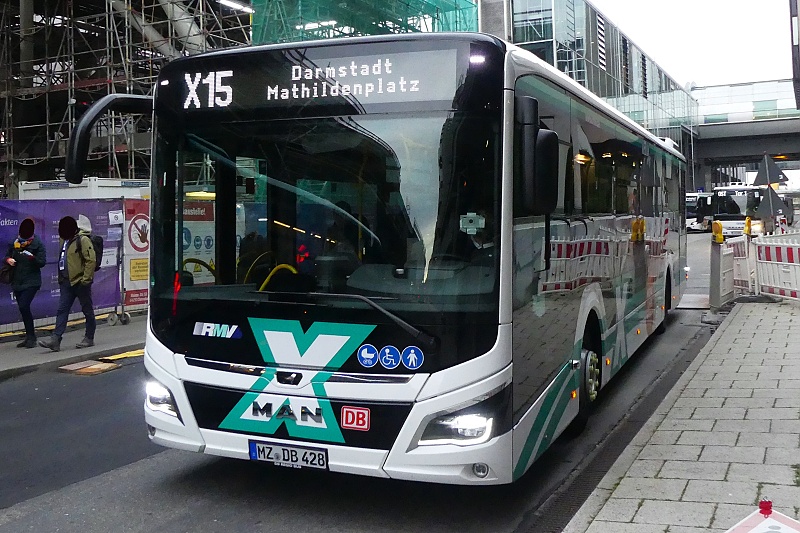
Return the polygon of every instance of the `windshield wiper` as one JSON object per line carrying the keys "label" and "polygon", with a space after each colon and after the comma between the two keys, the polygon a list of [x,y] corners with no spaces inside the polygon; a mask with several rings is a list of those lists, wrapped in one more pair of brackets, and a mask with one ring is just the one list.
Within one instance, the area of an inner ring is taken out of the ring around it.
{"label": "windshield wiper", "polygon": [[437,338],[426,333],[415,327],[393,313],[389,311],[373,300],[365,296],[357,294],[339,293],[329,293],[309,292],[307,296],[318,297],[331,297],[356,300],[363,302],[384,315],[390,319],[413,337],[426,349],[434,351],[438,349],[439,342]]}

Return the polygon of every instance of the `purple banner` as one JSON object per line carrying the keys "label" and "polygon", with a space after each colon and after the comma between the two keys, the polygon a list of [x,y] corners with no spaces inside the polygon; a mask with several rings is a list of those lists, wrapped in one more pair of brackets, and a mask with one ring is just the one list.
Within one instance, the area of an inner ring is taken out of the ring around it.
{"label": "purple banner", "polygon": [[[104,238],[104,257],[118,257],[119,232],[113,232],[109,239],[109,212],[122,210],[122,200],[96,200],[0,200],[0,253],[5,256],[8,245],[16,239],[20,222],[29,217],[35,221],[35,233],[45,245],[48,263],[42,270],[42,287],[33,300],[32,311],[35,319],[55,316],[59,299],[59,290],[57,276],[57,266],[59,255],[58,221],[68,215],[77,219],[82,214],[91,220],[93,233]],[[95,274],[92,292],[95,309],[113,307],[120,303],[119,274],[118,261],[108,261]],[[0,324],[22,322],[10,285],[0,285]],[[80,312],[77,298],[71,312]]]}

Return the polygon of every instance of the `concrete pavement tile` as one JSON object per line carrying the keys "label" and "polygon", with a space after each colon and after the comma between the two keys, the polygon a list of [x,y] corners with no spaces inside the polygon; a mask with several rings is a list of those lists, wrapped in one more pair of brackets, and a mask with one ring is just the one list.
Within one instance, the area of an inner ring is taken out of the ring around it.
{"label": "concrete pavement tile", "polygon": [[710,431],[714,425],[714,421],[710,420],[695,420],[673,419],[664,419],[658,427],[659,430],[663,430],[670,431],[668,430],[682,431],[687,430],[706,431]]}
{"label": "concrete pavement tile", "polygon": [[[725,380],[736,380],[740,381],[747,380],[755,380],[759,379],[759,373],[755,372],[750,373],[738,372],[734,370],[724,370],[726,371],[718,372],[720,371],[714,373],[713,378],[706,378],[704,379]],[[698,373],[698,377],[702,375]],[[773,378],[777,380],[777,377]]]}
{"label": "concrete pavement tile", "polygon": [[681,391],[680,396],[682,398],[700,398],[704,397],[705,389],[685,389]]}
{"label": "concrete pavement tile", "polygon": [[771,427],[771,423],[770,420],[720,420],[715,422],[713,429],[715,431],[731,431],[738,432],[742,431],[768,433]]}
{"label": "concrete pavement tile", "polygon": [[653,444],[676,444],[681,434],[681,431],[671,430],[656,430],[651,436],[648,441],[648,443]]}
{"label": "concrete pavement tile", "polygon": [[617,533],[665,533],[665,527],[663,526],[644,524],[637,524],[613,522],[606,522],[594,521],[586,532],[587,533],[608,533],[612,532]]}
{"label": "concrete pavement tile", "polygon": [[687,480],[676,479],[634,478],[630,477],[622,479],[613,494],[613,498],[627,498],[640,500],[647,499],[680,500],[687,483]]}
{"label": "concrete pavement tile", "polygon": [[658,473],[658,478],[676,478],[690,480],[690,479],[715,480],[725,480],[730,465],[726,462],[704,462],[667,460]]}
{"label": "concrete pavement tile", "polygon": [[792,397],[782,398],[778,398],[774,399],[774,406],[779,408],[782,407],[800,407],[800,394],[796,394],[796,395]]}
{"label": "concrete pavement tile", "polygon": [[[800,487],[796,486],[778,485],[763,484],[759,493],[759,499],[765,498],[770,499],[773,503],[773,508],[782,513],[791,515],[791,510],[796,506],[800,505]],[[785,513],[782,509],[789,511]]]}
{"label": "concrete pavement tile", "polygon": [[779,379],[779,388],[784,389],[800,389],[800,379]]}
{"label": "concrete pavement tile", "polygon": [[715,528],[722,528],[726,531],[758,509],[757,505],[750,505],[728,504],[722,503],[717,506],[711,526]]}
{"label": "concrete pavement tile", "polygon": [[693,418],[694,408],[671,407],[667,413],[665,419],[689,419]]}
{"label": "concrete pavement tile", "polygon": [[692,445],[663,445],[649,444],[642,449],[639,455],[638,459],[661,459],[669,457],[675,460],[687,460],[696,461],[700,456],[702,450],[702,446]]}
{"label": "concrete pavement tile", "polygon": [[710,431],[683,431],[676,444],[712,445],[719,445],[732,446],[736,444],[738,435],[736,432]]}
{"label": "concrete pavement tile", "polygon": [[771,431],[778,433],[793,433],[800,434],[800,420],[773,420],[771,423]]}
{"label": "concrete pavement tile", "polygon": [[758,447],[721,446],[704,446],[698,461],[728,462],[735,463],[748,463],[759,464],[765,462],[765,453],[766,449],[764,446]]}
{"label": "concrete pavement tile", "polygon": [[754,483],[767,483],[783,485],[794,485],[796,473],[794,469],[790,465],[750,464],[731,464],[725,479],[728,481],[744,481]]}
{"label": "concrete pavement tile", "polygon": [[796,448],[786,448],[775,447],[771,448],[767,448],[765,462],[767,464],[775,464],[794,465],[800,463],[800,451]]}
{"label": "concrete pavement tile", "polygon": [[[634,518],[634,523],[688,526],[701,527],[710,527],[716,504],[696,502],[645,500]],[[613,531],[609,528],[606,533]]]}
{"label": "concrete pavement tile", "polygon": [[[750,433],[744,432],[739,434],[739,438],[736,443],[737,446],[762,446],[775,447],[800,448],[800,435],[788,433],[780,433],[772,432],[768,434],[758,433]],[[798,462],[800,462],[800,450],[798,450]]]}
{"label": "concrete pavement tile", "polygon": [[631,466],[626,475],[627,477],[642,478],[652,478],[657,477],[660,471],[663,466],[665,461],[661,460],[637,459]]}
{"label": "concrete pavement tile", "polygon": [[779,419],[792,420],[796,420],[800,419],[800,408],[777,408],[773,407],[768,409],[758,408],[748,409],[746,419],[764,420]]}
{"label": "concrete pavement tile", "polygon": [[795,398],[800,396],[800,392],[794,389],[787,388],[779,389],[763,389],[753,390],[752,396],[755,398]]}
{"label": "concrete pavement tile", "polygon": [[679,408],[697,408],[701,407],[710,408],[722,408],[725,398],[703,397],[684,397],[682,396],[675,401],[674,407]]}
{"label": "concrete pavement tile", "polygon": [[721,420],[725,419],[734,420],[740,420],[745,418],[746,409],[738,407],[724,408],[704,408],[700,407],[695,409],[691,417],[693,419],[702,419]]}
{"label": "concrete pavement tile", "polygon": [[744,482],[699,480],[690,480],[684,493],[681,499],[683,501],[689,501],[719,503],[750,504],[757,505],[758,488],[757,484]]}
{"label": "concrete pavement tile", "polygon": [[692,378],[686,386],[686,388],[700,388],[704,389],[719,388],[724,389],[731,388],[733,381],[731,380],[723,380],[703,379],[699,377],[694,377],[696,378]]}
{"label": "concrete pavement tile", "polygon": [[724,398],[739,397],[748,398],[753,396],[753,391],[746,389],[710,389],[705,392],[704,397],[720,397]]}
{"label": "concrete pavement tile", "polygon": [[641,500],[640,498],[632,499],[612,497],[606,503],[595,518],[598,521],[621,522],[631,522],[635,514],[639,507]]}
{"label": "concrete pavement tile", "polygon": [[774,406],[775,402],[775,398],[756,398],[748,397],[746,398],[726,398],[724,402],[724,407],[728,408],[739,407],[747,409],[766,408],[770,408]]}
{"label": "concrete pavement tile", "polygon": [[732,383],[731,388],[767,389],[774,389],[778,388],[779,379],[771,379],[742,380],[734,380]]}

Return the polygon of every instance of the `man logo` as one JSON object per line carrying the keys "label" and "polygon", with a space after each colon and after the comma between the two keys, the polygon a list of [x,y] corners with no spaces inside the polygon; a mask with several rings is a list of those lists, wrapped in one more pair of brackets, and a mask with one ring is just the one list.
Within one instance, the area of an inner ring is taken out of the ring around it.
{"label": "man logo", "polygon": [[232,325],[200,322],[196,322],[194,326],[193,335],[198,336],[218,337],[230,339],[233,338],[237,339],[242,337],[242,333],[238,326],[239,325]]}

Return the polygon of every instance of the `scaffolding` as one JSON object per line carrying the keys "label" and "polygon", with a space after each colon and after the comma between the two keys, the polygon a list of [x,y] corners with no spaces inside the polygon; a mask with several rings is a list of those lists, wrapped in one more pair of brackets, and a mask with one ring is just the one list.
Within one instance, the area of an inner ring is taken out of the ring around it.
{"label": "scaffolding", "polygon": [[[0,0],[0,186],[0,197],[16,198],[19,182],[62,179],[68,141],[77,120],[93,102],[110,93],[151,94],[160,68],[172,59],[213,49],[255,44],[401,32],[472,31],[477,29],[477,3],[471,0],[251,0],[225,1],[209,0]],[[87,175],[124,179],[147,179],[149,175],[151,116],[111,113],[96,124],[86,168]]]}

